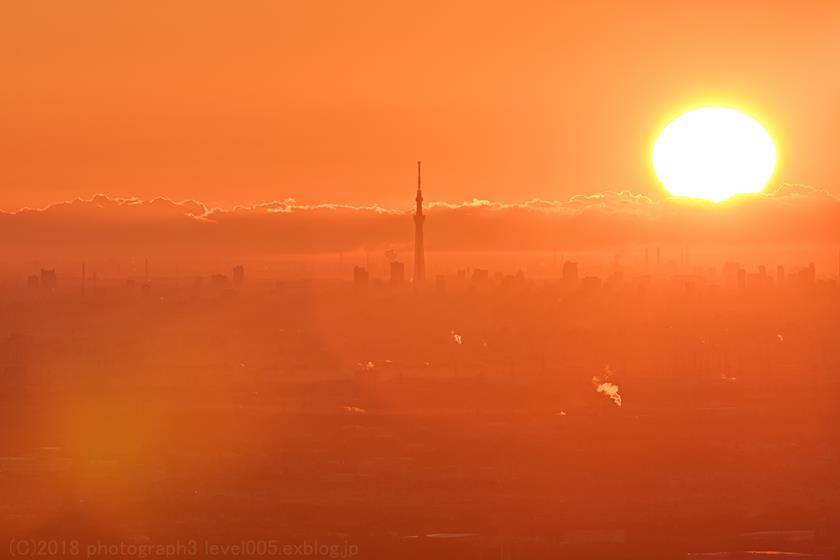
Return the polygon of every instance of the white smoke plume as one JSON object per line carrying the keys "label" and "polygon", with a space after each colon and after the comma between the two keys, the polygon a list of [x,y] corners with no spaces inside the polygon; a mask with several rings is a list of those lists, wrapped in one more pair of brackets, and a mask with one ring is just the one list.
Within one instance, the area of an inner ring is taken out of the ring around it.
{"label": "white smoke plume", "polygon": [[598,393],[602,393],[609,397],[618,407],[622,407],[622,398],[619,392],[619,387],[615,384],[608,381],[613,374],[613,372],[607,364],[604,369],[604,377],[595,376],[592,378],[592,382]]}
{"label": "white smoke plume", "polygon": [[344,406],[343,409],[346,413],[353,414],[367,414],[367,410],[366,410],[362,408],[351,406]]}
{"label": "white smoke plume", "polygon": [[459,334],[455,333],[455,331],[451,331],[452,338],[455,343],[459,345],[462,345],[463,341],[462,336]]}

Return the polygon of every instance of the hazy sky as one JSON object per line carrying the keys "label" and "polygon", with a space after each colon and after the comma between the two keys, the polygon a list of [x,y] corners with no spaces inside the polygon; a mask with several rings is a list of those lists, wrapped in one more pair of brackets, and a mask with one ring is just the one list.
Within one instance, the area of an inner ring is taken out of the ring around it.
{"label": "hazy sky", "polygon": [[222,207],[292,197],[303,203],[337,202],[411,206],[415,159],[425,160],[428,199],[455,201],[476,198],[510,202],[533,198],[564,199],[573,194],[621,188],[660,197],[649,163],[650,146],[659,128],[686,107],[720,101],[749,111],[768,127],[779,145],[780,164],[774,182],[798,182],[840,192],[840,3],[836,2],[512,2],[220,2],[216,1],[70,2],[5,2],[0,9],[0,209],[14,209],[103,192],[116,196],[191,198]]}

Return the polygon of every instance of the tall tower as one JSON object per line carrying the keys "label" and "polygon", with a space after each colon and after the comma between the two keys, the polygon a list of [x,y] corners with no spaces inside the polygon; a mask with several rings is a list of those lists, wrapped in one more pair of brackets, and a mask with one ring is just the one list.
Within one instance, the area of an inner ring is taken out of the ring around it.
{"label": "tall tower", "polygon": [[415,284],[421,283],[425,281],[424,235],[423,234],[423,228],[425,217],[423,213],[422,203],[423,201],[421,189],[421,162],[417,161],[417,182],[416,205],[416,212],[414,216],[415,227],[414,268],[414,280]]}

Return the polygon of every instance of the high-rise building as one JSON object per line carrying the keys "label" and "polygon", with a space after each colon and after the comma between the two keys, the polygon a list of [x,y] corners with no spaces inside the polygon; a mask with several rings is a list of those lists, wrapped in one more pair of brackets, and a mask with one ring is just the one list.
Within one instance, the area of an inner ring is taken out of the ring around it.
{"label": "high-rise building", "polygon": [[213,288],[218,289],[228,289],[230,286],[230,281],[227,275],[219,274],[215,274],[210,276],[210,283]]}
{"label": "high-rise building", "polygon": [[404,263],[396,261],[392,261],[390,264],[390,281],[392,285],[400,285],[404,282],[405,278],[405,267]]}
{"label": "high-rise building", "polygon": [[490,275],[488,270],[484,269],[477,269],[473,269],[471,277],[471,282],[475,284],[486,284],[490,279]]}
{"label": "high-rise building", "polygon": [[238,288],[242,287],[244,283],[245,273],[245,268],[241,265],[237,265],[233,270],[233,283],[234,287]]}
{"label": "high-rise building", "polygon": [[40,288],[47,290],[55,290],[57,286],[57,277],[55,269],[42,269],[40,273]]}
{"label": "high-rise building", "polygon": [[415,228],[414,267],[414,283],[421,283],[425,281],[425,267],[423,227],[425,218],[422,206],[423,201],[421,189],[421,162],[417,161],[417,182],[416,205],[416,212],[414,216]]}
{"label": "high-rise building", "polygon": [[359,266],[355,266],[353,272],[354,285],[358,288],[363,288],[367,286],[369,281],[369,275],[367,269]]}

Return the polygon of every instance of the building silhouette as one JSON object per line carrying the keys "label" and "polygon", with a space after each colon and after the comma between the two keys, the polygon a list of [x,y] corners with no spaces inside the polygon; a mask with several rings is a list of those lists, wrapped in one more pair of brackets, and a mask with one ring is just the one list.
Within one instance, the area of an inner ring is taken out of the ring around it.
{"label": "building silhouette", "polygon": [[354,284],[356,288],[362,288],[367,287],[369,280],[369,275],[367,269],[359,266],[355,266],[353,272],[353,276]]}
{"label": "building silhouette", "polygon": [[472,271],[471,281],[476,284],[483,284],[488,282],[490,278],[489,270],[483,269],[479,269],[477,268]]}
{"label": "building silhouette", "polygon": [[417,161],[417,173],[416,212],[414,216],[415,228],[414,267],[414,283],[420,283],[425,281],[425,267],[423,227],[425,218],[422,206],[423,201],[421,189],[421,162]]}
{"label": "building silhouette", "polygon": [[230,288],[231,283],[227,275],[221,274],[214,274],[210,276],[210,283],[213,288],[218,289],[224,290]]}
{"label": "building silhouette", "polygon": [[581,289],[585,291],[596,291],[600,289],[602,284],[601,278],[594,276],[588,276],[581,279],[580,284]]}
{"label": "building silhouette", "polygon": [[404,282],[405,278],[405,267],[404,263],[396,261],[390,262],[390,281],[392,285],[400,285]]}
{"label": "building silhouette", "polygon": [[55,269],[42,269],[40,272],[40,288],[47,290],[55,290],[57,286],[57,277]]}
{"label": "building silhouette", "polygon": [[241,265],[237,265],[233,270],[232,278],[234,287],[238,288],[242,287],[244,283],[245,273],[245,268]]}
{"label": "building silhouette", "polygon": [[437,275],[436,278],[435,282],[436,290],[441,293],[445,291],[446,289],[446,277],[443,275]]}
{"label": "building silhouette", "polygon": [[798,272],[798,279],[801,285],[812,285],[816,282],[816,277],[815,264],[811,262],[808,267],[803,269]]}

